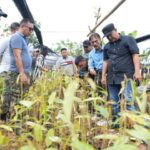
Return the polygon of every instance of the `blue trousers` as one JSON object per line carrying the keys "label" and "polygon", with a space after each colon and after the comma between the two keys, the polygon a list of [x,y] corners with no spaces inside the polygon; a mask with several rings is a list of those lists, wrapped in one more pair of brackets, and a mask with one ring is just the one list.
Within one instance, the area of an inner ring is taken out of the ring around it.
{"label": "blue trousers", "polygon": [[[112,115],[114,121],[116,117],[117,118],[120,111],[120,97],[119,93],[121,88],[121,84],[108,84],[108,88],[109,100],[111,100],[113,102],[112,107]],[[131,104],[133,100],[132,95],[132,91],[131,80],[128,80],[128,81],[122,93],[124,98],[126,99],[127,104],[126,108],[128,109],[126,110],[135,110],[135,106]]]}

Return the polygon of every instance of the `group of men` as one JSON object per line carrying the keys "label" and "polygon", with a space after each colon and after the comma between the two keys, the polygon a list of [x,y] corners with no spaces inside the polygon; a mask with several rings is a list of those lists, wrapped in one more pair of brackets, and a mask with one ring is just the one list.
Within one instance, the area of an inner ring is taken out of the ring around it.
{"label": "group of men", "polygon": [[79,69],[79,76],[83,76],[85,75],[83,74],[88,72],[88,74],[98,78],[99,79],[97,83],[99,85],[103,87],[107,87],[108,94],[108,98],[109,100],[113,101],[112,108],[113,121],[115,121],[117,117],[118,118],[120,110],[120,97],[119,93],[121,89],[121,83],[123,80],[127,78],[128,80],[122,94],[126,100],[127,105],[126,106],[127,110],[131,110],[132,111],[136,110],[136,108],[134,104],[133,106],[133,101],[131,80],[129,79],[132,79],[136,81],[141,81],[140,64],[139,53],[139,49],[136,43],[135,39],[129,36],[124,36],[118,33],[113,23],[110,23],[103,28],[102,31],[104,35],[103,39],[104,38],[106,37],[108,39],[108,43],[103,46],[105,47],[102,47],[102,40],[99,34],[97,33],[92,33],[89,37],[89,45],[93,47],[93,48],[88,54],[88,58],[87,58],[83,56],[79,56],[77,57],[75,62]]}
{"label": "group of men", "polygon": [[[120,100],[119,92],[121,88],[121,82],[124,80],[125,76],[129,79],[140,80],[141,78],[140,70],[139,49],[134,38],[128,36],[124,36],[118,33],[114,25],[112,23],[105,26],[102,30],[104,37],[108,38],[108,43],[102,47],[102,39],[98,33],[93,33],[89,36],[89,40],[85,40],[83,43],[85,54],[82,56],[77,56],[75,61],[69,56],[66,48],[61,48],[61,53],[62,57],[57,60],[56,64],[56,68],[60,68],[65,72],[63,73],[72,76],[77,75],[79,72],[79,77],[83,77],[85,74],[85,72],[94,77],[98,77],[97,84],[101,86],[107,86],[108,94],[109,95],[108,99],[113,101],[112,108],[113,119],[115,120],[119,113],[119,98]],[[9,68],[4,76],[3,82],[4,80],[3,100],[4,102],[2,108],[1,119],[6,120],[7,116],[10,112],[10,103],[13,101],[17,101],[21,96],[22,90],[23,88],[23,92],[27,90],[29,86],[29,73],[31,69],[32,60],[31,57],[27,43],[26,37],[30,35],[34,28],[33,22],[29,19],[23,19],[19,24],[14,22],[11,26],[12,32],[13,34],[5,43],[11,57],[3,61],[10,60],[10,64]],[[134,106],[129,105],[132,100],[132,89],[130,80],[128,80],[127,84],[123,93],[125,98],[127,99],[127,110],[135,110]],[[19,83],[15,82],[19,75]],[[5,74],[5,69],[1,71]],[[1,49],[3,48],[0,48],[0,51],[2,54]],[[22,88],[19,87],[22,86]]]}

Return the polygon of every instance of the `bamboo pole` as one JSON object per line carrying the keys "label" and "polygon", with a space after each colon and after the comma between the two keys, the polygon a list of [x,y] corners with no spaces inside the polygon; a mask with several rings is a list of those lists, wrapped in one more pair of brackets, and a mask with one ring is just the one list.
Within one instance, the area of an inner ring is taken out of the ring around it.
{"label": "bamboo pole", "polygon": [[126,0],[122,0],[108,13],[96,26],[92,29],[90,29],[90,31],[87,36],[91,35],[89,34],[93,32],[98,28],[96,27],[100,27],[98,26],[103,23],[106,19],[116,11]]}

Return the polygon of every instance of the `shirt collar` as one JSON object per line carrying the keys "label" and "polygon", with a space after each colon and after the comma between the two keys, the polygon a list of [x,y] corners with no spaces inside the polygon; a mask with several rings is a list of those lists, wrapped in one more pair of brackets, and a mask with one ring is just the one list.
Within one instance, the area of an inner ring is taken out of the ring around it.
{"label": "shirt collar", "polygon": [[94,53],[100,53],[104,50],[102,49],[101,48],[98,52],[94,47]]}
{"label": "shirt collar", "polygon": [[24,38],[26,39],[26,38],[23,33],[22,33],[18,31],[17,34],[18,34]]}

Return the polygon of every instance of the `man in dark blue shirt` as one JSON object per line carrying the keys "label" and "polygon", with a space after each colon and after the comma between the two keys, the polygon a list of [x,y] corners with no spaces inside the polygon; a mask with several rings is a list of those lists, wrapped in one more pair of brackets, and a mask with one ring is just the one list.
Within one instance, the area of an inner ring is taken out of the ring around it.
{"label": "man in dark blue shirt", "polygon": [[[111,24],[106,25],[102,30],[105,38],[106,36],[109,41],[105,46],[104,49],[104,60],[102,74],[102,84],[106,84],[106,78],[107,80],[107,84],[109,96],[109,100],[111,100],[116,103],[112,105],[112,109],[113,121],[117,117],[120,110],[119,109],[119,94],[121,87],[121,82],[124,80],[125,76],[129,79],[140,80],[141,78],[140,70],[139,49],[137,45],[135,40],[132,37],[128,36],[123,36],[118,33],[114,26],[115,25],[111,23]],[[132,101],[132,89],[130,80],[128,80],[127,84],[124,91],[124,95],[128,105],[127,104],[127,109],[130,110],[134,108],[133,104],[132,106],[130,105]]]}

